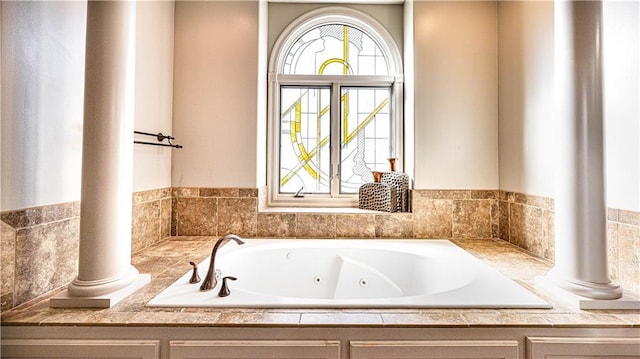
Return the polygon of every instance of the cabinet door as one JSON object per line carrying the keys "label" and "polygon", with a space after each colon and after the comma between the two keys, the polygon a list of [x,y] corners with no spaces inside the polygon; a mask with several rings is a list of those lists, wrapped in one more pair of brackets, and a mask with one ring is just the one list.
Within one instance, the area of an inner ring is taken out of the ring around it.
{"label": "cabinet door", "polygon": [[442,359],[449,358],[518,359],[518,342],[511,340],[435,340],[433,341],[354,341],[350,342],[350,359],[393,359],[397,358],[408,359],[429,359],[433,358]]}
{"label": "cabinet door", "polygon": [[598,358],[600,359],[607,358],[625,359],[630,358],[640,358],[640,338],[599,338],[577,337],[527,337],[527,358],[532,359],[553,359],[567,358],[575,359]]}
{"label": "cabinet door", "polygon": [[159,358],[159,341],[155,340],[57,340],[35,339],[3,339],[1,345],[1,354],[2,358],[97,358],[105,359],[110,358],[118,358],[155,359]]}
{"label": "cabinet door", "polygon": [[170,359],[201,359],[212,358],[221,359],[272,359],[285,359],[289,358],[304,359],[340,359],[340,341],[295,341],[277,340],[273,341],[259,340],[237,341],[239,340],[227,341],[204,340],[200,341],[180,341],[174,340],[170,342]]}

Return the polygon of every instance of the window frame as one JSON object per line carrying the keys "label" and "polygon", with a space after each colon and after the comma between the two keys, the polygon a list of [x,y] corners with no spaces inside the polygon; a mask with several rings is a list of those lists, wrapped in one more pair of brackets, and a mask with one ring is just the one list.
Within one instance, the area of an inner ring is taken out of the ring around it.
{"label": "window frame", "polygon": [[[267,206],[324,207],[344,208],[357,207],[358,201],[357,194],[339,194],[339,186],[330,185],[330,188],[338,188],[337,192],[331,189],[329,194],[306,194],[302,197],[279,193],[280,149],[280,89],[284,86],[326,86],[331,87],[332,98],[331,103],[339,106],[332,111],[332,123],[335,122],[335,116],[340,116],[340,92],[342,87],[365,87],[378,86],[391,87],[390,109],[392,116],[392,144],[393,152],[391,156],[399,159],[398,170],[403,171],[403,86],[402,63],[397,45],[387,30],[373,18],[357,10],[343,7],[330,6],[313,10],[301,16],[287,26],[274,45],[269,63],[268,86],[267,192],[266,190]],[[327,23],[336,23],[348,25],[357,28],[371,36],[383,52],[389,66],[389,75],[381,76],[369,75],[293,75],[280,73],[289,49],[296,40],[312,28]],[[333,151],[334,146],[339,145],[340,137],[340,126],[332,126],[331,160],[332,172],[331,182],[339,180],[340,151]]]}

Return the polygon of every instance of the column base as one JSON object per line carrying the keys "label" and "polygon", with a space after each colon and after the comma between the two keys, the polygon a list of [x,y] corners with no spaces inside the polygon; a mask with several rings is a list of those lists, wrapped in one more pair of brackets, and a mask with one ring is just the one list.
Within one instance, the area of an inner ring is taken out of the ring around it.
{"label": "column base", "polygon": [[[581,283],[577,283],[559,280],[555,277],[547,275],[548,276],[536,278],[536,287],[546,294],[558,299],[571,306],[583,310],[640,310],[640,297],[633,293],[623,290],[619,285],[615,284],[608,286],[597,285],[586,286]],[[597,293],[597,297],[588,297],[581,294],[587,292],[588,290],[590,294]],[[611,298],[602,297],[604,293],[611,295]]]}
{"label": "column base", "polygon": [[610,282],[605,284],[583,281],[575,279],[570,279],[560,275],[553,268],[547,275],[548,280],[557,286],[576,295],[590,299],[597,300],[610,300],[619,299],[623,293],[623,289],[616,282]]}
{"label": "column base", "polygon": [[151,276],[148,274],[139,274],[135,268],[132,266],[130,272],[124,277],[116,280],[106,281],[94,281],[86,282],[76,279],[69,285],[67,289],[50,299],[50,307],[55,308],[109,308],[136,291],[151,282]]}

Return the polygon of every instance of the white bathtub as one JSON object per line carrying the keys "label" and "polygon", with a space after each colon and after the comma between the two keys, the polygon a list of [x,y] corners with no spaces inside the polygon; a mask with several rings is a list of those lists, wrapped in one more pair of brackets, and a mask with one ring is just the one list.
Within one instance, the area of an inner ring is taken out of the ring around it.
{"label": "white bathtub", "polygon": [[[225,298],[217,296],[222,281],[212,291],[199,292],[199,284],[189,284],[191,270],[149,302],[147,306],[182,307],[328,308],[550,308],[549,304],[454,244],[445,240],[283,240],[247,239],[245,244],[240,246],[230,242],[217,253],[216,264],[224,276],[235,276],[238,280],[227,282],[232,294]],[[208,258],[198,265],[200,277],[204,278],[210,262]],[[185,270],[189,266],[186,259]]]}

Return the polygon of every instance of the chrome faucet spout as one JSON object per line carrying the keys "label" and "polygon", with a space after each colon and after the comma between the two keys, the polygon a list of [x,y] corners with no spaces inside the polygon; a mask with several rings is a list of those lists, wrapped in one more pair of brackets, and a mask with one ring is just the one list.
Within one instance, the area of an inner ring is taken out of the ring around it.
{"label": "chrome faucet spout", "polygon": [[207,291],[212,289],[216,287],[217,283],[217,279],[215,273],[215,259],[218,249],[229,241],[231,240],[235,241],[239,246],[245,243],[239,236],[232,234],[228,234],[218,239],[215,244],[212,251],[208,270],[207,274],[200,287],[200,291]]}

